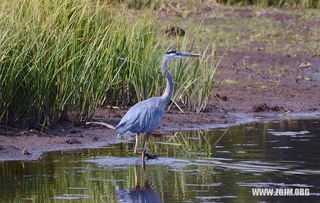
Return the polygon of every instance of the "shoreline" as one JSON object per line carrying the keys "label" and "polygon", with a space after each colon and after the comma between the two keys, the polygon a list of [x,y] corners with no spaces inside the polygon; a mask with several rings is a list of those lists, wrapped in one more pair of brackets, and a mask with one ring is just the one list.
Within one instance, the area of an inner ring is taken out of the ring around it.
{"label": "shoreline", "polygon": [[[34,161],[42,159],[46,153],[54,151],[61,151],[61,153],[69,151],[93,148],[99,148],[113,144],[133,141],[135,137],[128,136],[127,139],[118,139],[114,133],[114,130],[99,126],[83,127],[84,126],[74,127],[64,125],[63,127],[59,126],[52,130],[54,132],[60,135],[46,136],[42,136],[35,134],[31,135],[13,136],[4,135],[0,134],[0,161]],[[320,119],[320,112],[310,112],[292,113],[284,116],[284,115],[278,112],[264,113],[215,113],[215,116],[219,115],[219,121],[200,124],[193,123],[194,119],[199,119],[199,120],[212,118],[213,113],[197,114],[193,113],[189,114],[171,113],[166,114],[162,125],[155,132],[155,134],[165,134],[179,131],[204,130],[229,127],[255,122],[263,122],[278,121],[288,119],[292,120],[311,119]],[[193,118],[189,122],[185,122],[183,126],[179,125],[172,121],[177,117],[182,115]],[[225,117],[229,117],[226,123]],[[65,130],[69,127],[69,131]]]}

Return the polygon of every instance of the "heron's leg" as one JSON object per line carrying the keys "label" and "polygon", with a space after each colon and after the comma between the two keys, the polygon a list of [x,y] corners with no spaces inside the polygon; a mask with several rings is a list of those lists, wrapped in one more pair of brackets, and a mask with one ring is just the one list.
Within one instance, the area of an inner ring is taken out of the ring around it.
{"label": "heron's leg", "polygon": [[136,134],[135,143],[134,154],[137,154],[137,150],[138,142],[139,133]]}
{"label": "heron's leg", "polygon": [[152,134],[147,133],[149,134],[146,134],[146,141],[144,149],[144,153],[143,153],[146,158],[147,156],[147,159],[156,159],[159,157],[155,154],[148,154],[146,151],[148,142],[151,135]]}
{"label": "heron's leg", "polygon": [[147,144],[149,136],[149,134],[145,134],[144,137],[143,145],[142,156],[142,162],[144,166],[146,152],[147,148]]}

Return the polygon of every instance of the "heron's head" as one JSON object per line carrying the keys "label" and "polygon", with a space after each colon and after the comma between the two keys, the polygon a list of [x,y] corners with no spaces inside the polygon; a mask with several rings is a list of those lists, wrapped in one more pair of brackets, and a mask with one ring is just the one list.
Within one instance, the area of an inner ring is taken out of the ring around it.
{"label": "heron's head", "polygon": [[202,55],[192,53],[177,51],[179,50],[168,50],[165,55],[167,57],[170,59],[177,59],[191,57],[199,57]]}

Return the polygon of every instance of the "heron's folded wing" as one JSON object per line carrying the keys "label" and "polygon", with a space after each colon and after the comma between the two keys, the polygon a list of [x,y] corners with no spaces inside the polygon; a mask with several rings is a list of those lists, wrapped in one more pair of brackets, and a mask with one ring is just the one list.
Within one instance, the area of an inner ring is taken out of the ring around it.
{"label": "heron's folded wing", "polygon": [[163,114],[163,109],[160,104],[160,100],[157,98],[151,98],[149,99],[148,99],[138,103],[131,108],[129,110],[125,115],[120,122],[116,127],[117,133],[122,134],[126,132],[139,133],[144,133],[152,131],[152,130],[160,124]]}

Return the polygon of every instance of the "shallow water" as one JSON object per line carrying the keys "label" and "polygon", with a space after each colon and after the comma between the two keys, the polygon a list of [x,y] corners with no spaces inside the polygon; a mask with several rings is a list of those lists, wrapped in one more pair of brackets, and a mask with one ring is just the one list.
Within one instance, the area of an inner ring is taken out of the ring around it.
{"label": "shallow water", "polygon": [[[277,122],[254,123],[209,131],[196,131],[177,133],[150,139],[148,152],[159,155],[158,159],[147,161],[144,171],[142,168],[139,155],[133,155],[133,143],[111,145],[102,149],[90,149],[71,152],[56,152],[48,153],[43,160],[30,162],[14,161],[0,163],[0,202],[49,202],[75,202],[210,202],[320,202],[320,120],[284,120]],[[290,197],[275,197],[253,196],[252,188],[278,188],[308,189],[310,196]],[[139,143],[140,148],[143,143]]]}

